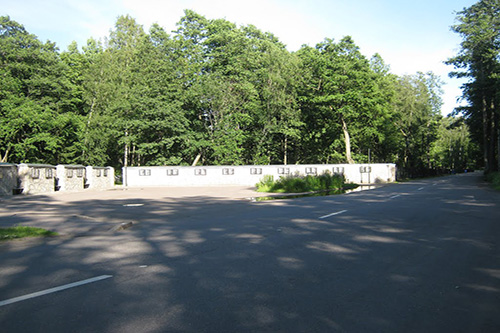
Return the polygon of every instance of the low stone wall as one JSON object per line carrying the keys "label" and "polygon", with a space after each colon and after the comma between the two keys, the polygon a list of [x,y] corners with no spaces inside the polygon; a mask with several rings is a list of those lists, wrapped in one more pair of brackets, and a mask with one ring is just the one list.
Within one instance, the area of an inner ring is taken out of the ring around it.
{"label": "low stone wall", "polygon": [[55,183],[56,167],[51,165],[37,164],[18,164],[17,173],[19,189],[22,189],[22,194],[33,194],[50,193],[55,192]]}
{"label": "low stone wall", "polygon": [[297,174],[304,175],[318,175],[327,171],[343,174],[347,182],[363,184],[387,183],[396,181],[396,164],[317,164],[315,165],[263,165],[241,166],[201,166],[197,167],[177,166],[145,167],[129,167],[123,169],[124,184],[128,186],[193,186],[238,185],[254,186],[265,175],[271,175],[276,179],[282,176]]}
{"label": "low stone wall", "polygon": [[56,176],[57,178],[56,189],[60,191],[80,191],[84,189],[85,167],[81,165],[56,165]]}
{"label": "low stone wall", "polygon": [[17,166],[13,164],[4,163],[0,163],[0,196],[8,196],[13,194],[13,190],[17,187]]}
{"label": "low stone wall", "polygon": [[56,191],[81,191],[86,188],[101,189],[108,189],[114,187],[114,169],[111,167],[85,167],[81,165],[57,165],[57,166],[41,164],[18,164],[0,163],[0,195],[3,196],[15,194],[37,194],[52,193]]}
{"label": "low stone wall", "polygon": [[106,189],[114,187],[114,168],[110,167],[101,167],[87,166],[86,171],[85,188],[98,189]]}

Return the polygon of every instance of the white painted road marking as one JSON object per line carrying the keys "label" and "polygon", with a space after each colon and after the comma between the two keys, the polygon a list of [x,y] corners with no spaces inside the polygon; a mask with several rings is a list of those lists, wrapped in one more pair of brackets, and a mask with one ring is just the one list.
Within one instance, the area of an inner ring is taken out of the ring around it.
{"label": "white painted road marking", "polygon": [[112,275],[104,275],[100,276],[81,281],[68,284],[57,287],[44,290],[26,295],[17,297],[2,301],[0,301],[0,307],[6,305],[18,302],[37,297],[60,291],[71,288],[95,282],[112,277]]}
{"label": "white painted road marking", "polygon": [[393,199],[402,196],[399,194],[397,195],[396,195],[389,197],[389,199]]}
{"label": "white painted road marking", "polygon": [[421,187],[416,190],[420,191],[424,189],[424,188],[425,187]]}
{"label": "white painted road marking", "polygon": [[341,211],[340,211],[326,215],[319,217],[319,219],[323,219],[328,217],[341,214],[345,212],[347,212],[347,210],[343,210]]}

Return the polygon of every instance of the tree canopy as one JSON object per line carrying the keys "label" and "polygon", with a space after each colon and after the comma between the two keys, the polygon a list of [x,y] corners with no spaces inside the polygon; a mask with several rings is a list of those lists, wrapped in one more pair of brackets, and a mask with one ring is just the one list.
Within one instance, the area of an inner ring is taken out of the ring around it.
{"label": "tree canopy", "polygon": [[[239,26],[224,19],[209,19],[191,10],[186,10],[175,31],[169,33],[155,23],[147,32],[132,16],[120,16],[104,42],[91,39],[81,48],[74,43],[61,53],[52,42],[42,43],[20,24],[4,16],[0,20],[0,159],[5,162],[79,163],[120,167],[126,165],[178,165],[394,162],[410,177],[445,168],[466,168],[472,166],[475,146],[467,134],[476,119],[473,111],[466,111],[468,122],[441,117],[441,81],[432,72],[401,76],[394,75],[378,53],[367,59],[351,37],[347,36],[338,41],[328,38],[313,47],[304,46],[296,52],[290,52],[276,36],[251,25]],[[449,62],[474,73],[476,67],[467,67],[474,56],[465,51]],[[477,98],[476,87],[470,86],[470,99]],[[492,85],[494,75],[490,72],[487,82]]]}
{"label": "tree canopy", "polygon": [[453,77],[469,79],[463,86],[463,99],[468,102],[468,106],[458,109],[466,118],[474,139],[478,141],[483,153],[483,162],[486,173],[499,170],[500,158],[499,159],[500,124],[500,3],[496,0],[480,0],[475,4],[457,13],[457,23],[451,29],[462,37],[461,49],[455,57],[448,59],[447,63],[454,66],[455,70],[449,74]]}

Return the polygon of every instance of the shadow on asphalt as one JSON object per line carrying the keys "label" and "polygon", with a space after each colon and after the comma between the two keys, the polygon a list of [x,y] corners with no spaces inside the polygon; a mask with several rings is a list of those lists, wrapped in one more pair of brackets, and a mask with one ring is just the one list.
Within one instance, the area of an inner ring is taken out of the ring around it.
{"label": "shadow on asphalt", "polygon": [[[331,331],[447,331],[454,330],[491,332],[499,328],[500,263],[498,249],[499,225],[480,218],[499,209],[499,195],[491,191],[471,197],[477,178],[439,178],[439,195],[431,200],[421,195],[416,209],[412,200],[388,201],[389,194],[397,193],[401,198],[416,193],[412,183],[344,196],[307,198],[267,202],[228,200],[199,196],[183,199],[161,198],[157,200],[130,199],[124,200],[90,200],[61,204],[43,205],[39,200],[20,200],[3,208],[0,222],[30,223],[29,215],[14,215],[20,208],[55,217],[54,224],[82,221],[88,230],[74,233],[82,237],[65,237],[43,240],[3,243],[0,248],[0,259],[4,268],[0,274],[0,300],[18,296],[18,290],[37,279],[48,284],[52,281],[71,282],[98,275],[111,274],[113,278],[88,287],[80,300],[61,307],[56,304],[64,295],[54,295],[56,303],[40,297],[36,310],[27,321],[25,312],[0,310],[0,321],[8,328],[16,327],[21,331],[74,331],[75,322],[80,324],[78,331],[122,332],[135,331],[177,332],[266,331],[326,332]],[[109,232],[107,227],[122,222],[134,222],[133,226],[125,231]],[[319,219],[326,206],[332,212],[346,208],[349,212],[327,219]],[[18,303],[19,310],[29,305]],[[80,293],[75,289],[64,293]]]}

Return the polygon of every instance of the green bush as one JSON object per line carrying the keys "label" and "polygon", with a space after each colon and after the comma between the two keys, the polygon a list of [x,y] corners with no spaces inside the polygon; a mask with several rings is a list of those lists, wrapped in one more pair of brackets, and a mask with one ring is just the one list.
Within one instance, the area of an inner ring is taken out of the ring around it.
{"label": "green bush", "polygon": [[273,192],[277,192],[296,193],[303,192],[307,191],[307,186],[303,179],[299,177],[293,176],[287,176],[285,177],[280,177],[278,181],[277,181]]}
{"label": "green bush", "polygon": [[311,191],[315,191],[324,189],[328,189],[321,186],[323,186],[322,181],[320,177],[308,175],[303,179],[305,184],[305,188],[310,190]]}
{"label": "green bush", "polygon": [[486,176],[486,180],[492,184],[493,188],[500,190],[500,172],[494,172],[490,173]]}
{"label": "green bush", "polygon": [[260,182],[256,184],[258,192],[291,193],[296,193],[317,191],[326,190],[333,190],[342,189],[344,185],[344,179],[342,175],[333,175],[328,172],[326,172],[318,176],[308,175],[307,176],[293,175],[281,177],[275,182],[273,176],[267,175],[262,178]]}
{"label": "green bush", "polygon": [[259,192],[270,192],[274,185],[274,177],[271,175],[264,175],[260,182],[256,184],[256,186]]}

